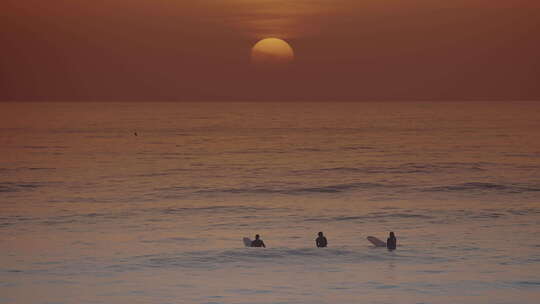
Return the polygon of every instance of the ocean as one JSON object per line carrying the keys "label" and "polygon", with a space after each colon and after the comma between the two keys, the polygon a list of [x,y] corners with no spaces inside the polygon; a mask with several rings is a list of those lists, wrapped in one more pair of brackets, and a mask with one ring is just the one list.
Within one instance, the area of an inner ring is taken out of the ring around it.
{"label": "ocean", "polygon": [[[540,292],[540,102],[498,102],[226,103],[58,103],[0,103],[0,303],[123,303],[299,303],[404,303],[538,303]],[[370,235],[385,240],[391,230],[397,235],[398,248],[394,251],[373,247],[365,238]],[[268,248],[244,248],[242,238],[260,234]],[[329,248],[315,248],[315,238],[320,230],[328,237]]]}

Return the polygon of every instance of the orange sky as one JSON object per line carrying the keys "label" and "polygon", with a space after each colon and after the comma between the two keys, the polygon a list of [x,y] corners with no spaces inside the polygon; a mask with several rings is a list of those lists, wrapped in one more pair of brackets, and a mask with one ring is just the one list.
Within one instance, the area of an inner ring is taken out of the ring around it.
{"label": "orange sky", "polygon": [[[450,1],[424,0],[179,0],[109,0],[102,2],[86,0],[4,0],[0,5],[0,42],[2,53],[0,57],[0,100],[177,100],[181,101],[214,100],[399,100],[540,99],[540,3],[536,0],[454,0]],[[270,36],[276,36],[287,40],[295,50],[295,63],[283,71],[265,72],[251,67],[249,56],[251,46],[260,39]]]}

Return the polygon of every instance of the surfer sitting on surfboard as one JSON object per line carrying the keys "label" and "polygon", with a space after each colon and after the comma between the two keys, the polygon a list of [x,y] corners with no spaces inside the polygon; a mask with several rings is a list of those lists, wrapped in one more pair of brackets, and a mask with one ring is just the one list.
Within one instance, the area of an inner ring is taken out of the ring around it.
{"label": "surfer sitting on surfboard", "polygon": [[316,246],[320,248],[323,247],[327,247],[328,242],[325,236],[323,236],[323,232],[318,232],[318,238],[316,240]]}
{"label": "surfer sitting on surfboard", "polygon": [[258,233],[255,237],[255,241],[254,239],[251,243],[251,247],[264,247],[264,248],[266,247],[264,243],[260,238],[259,234]]}
{"label": "surfer sitting on surfboard", "polygon": [[388,237],[386,245],[388,250],[395,250],[397,246],[397,240],[394,234],[394,232],[390,232],[389,235],[389,239]]}

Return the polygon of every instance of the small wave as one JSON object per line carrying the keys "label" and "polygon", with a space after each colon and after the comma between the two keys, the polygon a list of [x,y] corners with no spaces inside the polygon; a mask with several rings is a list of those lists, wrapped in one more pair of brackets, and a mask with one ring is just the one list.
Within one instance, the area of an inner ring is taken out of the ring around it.
{"label": "small wave", "polygon": [[283,208],[261,207],[238,205],[227,206],[223,205],[218,206],[196,207],[169,207],[161,211],[162,213],[167,214],[174,214],[190,212],[215,213],[219,212],[220,213],[252,213],[264,211],[285,211],[290,209],[288,208]]}
{"label": "small wave", "polygon": [[54,170],[57,168],[39,167],[19,167],[17,168],[0,168],[0,173],[3,172],[13,172],[29,170],[31,171],[48,170]]}
{"label": "small wave", "polygon": [[343,149],[341,150],[349,151],[366,150],[374,150],[375,148],[376,147],[366,146],[346,146],[341,148]]}
{"label": "small wave", "polygon": [[155,188],[156,191],[178,191],[189,190],[193,188],[178,186],[173,186],[171,187],[159,188]]}
{"label": "small wave", "polygon": [[512,157],[529,158],[536,158],[540,157],[540,153],[528,153],[530,154],[524,153],[506,153],[505,156]]}
{"label": "small wave", "polygon": [[346,183],[344,184],[338,184],[313,187],[282,188],[276,187],[274,188],[266,187],[238,188],[206,189],[196,191],[196,193],[203,194],[223,193],[238,194],[278,194],[295,195],[311,193],[339,193],[352,190],[380,188],[394,188],[399,186],[376,183]]}
{"label": "small wave", "polygon": [[148,239],[142,240],[139,242],[146,243],[162,243],[167,244],[181,242],[190,242],[188,243],[195,242],[204,242],[201,240],[196,238],[176,237],[169,237],[171,238],[153,239]]}
{"label": "small wave", "polygon": [[41,186],[41,184],[35,183],[21,183],[7,182],[3,182],[5,183],[0,183],[0,192],[15,192],[33,190]]}
{"label": "small wave", "polygon": [[303,221],[314,222],[331,222],[338,221],[336,222],[345,221],[351,221],[374,220],[372,219],[380,220],[386,218],[396,218],[407,219],[411,218],[424,219],[432,219],[433,217],[428,215],[413,213],[393,213],[373,212],[365,215],[355,216],[345,216],[323,217],[324,216],[318,217],[313,217],[307,218]]}
{"label": "small wave", "polygon": [[482,168],[488,163],[440,163],[436,164],[424,163],[406,163],[395,166],[377,166],[355,167],[339,167],[321,168],[309,170],[296,170],[291,172],[298,174],[325,174],[329,172],[346,173],[380,174],[414,174],[423,173],[427,174],[432,173],[439,173],[445,171],[462,170],[481,171],[485,170]]}
{"label": "small wave", "polygon": [[536,288],[540,287],[540,281],[513,281],[515,282],[510,282],[510,285],[516,286],[524,288]]}
{"label": "small wave", "polygon": [[194,171],[197,169],[189,168],[172,168],[174,169],[170,169],[164,170],[167,172],[185,172]]}
{"label": "small wave", "polygon": [[47,149],[50,147],[48,146],[39,146],[35,145],[31,146],[32,145],[28,145],[26,146],[22,146],[22,148],[27,149]]}
{"label": "small wave", "polygon": [[320,152],[325,150],[318,148],[314,148],[302,147],[304,148],[300,148],[296,149],[296,151],[307,152]]}
{"label": "small wave", "polygon": [[114,212],[107,213],[103,212],[99,213],[94,212],[90,213],[59,215],[47,217],[37,217],[33,218],[23,217],[15,217],[9,218],[10,222],[14,224],[25,221],[29,221],[34,222],[45,225],[52,226],[60,226],[64,225],[84,223],[85,224],[96,224],[100,222],[116,220],[134,215],[137,212],[133,211],[127,212],[123,211],[121,212]]}
{"label": "small wave", "polygon": [[287,153],[287,151],[282,149],[261,149],[249,148],[251,149],[239,150],[228,151],[225,153],[230,154],[253,154],[262,155],[267,154],[272,155],[279,154],[283,154]]}
{"label": "small wave", "polygon": [[166,176],[170,175],[170,173],[156,172],[155,173],[139,174],[134,176],[137,177],[151,177]]}
{"label": "small wave", "polygon": [[389,186],[377,183],[350,183],[346,184],[340,184],[316,187],[300,188],[285,190],[285,194],[291,194],[309,192],[332,193],[336,193],[354,189],[363,189],[378,188],[387,187]]}
{"label": "small wave", "polygon": [[508,213],[514,215],[525,215],[540,214],[540,209],[529,208],[525,208],[523,209],[509,209],[505,211]]}
{"label": "small wave", "polygon": [[[131,259],[131,263],[141,266],[156,268],[182,267],[189,268],[209,268],[222,267],[223,264],[232,264],[241,263],[247,265],[256,265],[261,262],[268,263],[282,264],[315,263],[326,263],[330,259],[335,259],[340,262],[349,263],[362,263],[368,261],[383,261],[395,258],[396,255],[382,254],[379,252],[362,252],[351,250],[336,248],[327,248],[323,250],[315,248],[268,248],[264,249],[256,248],[243,248],[234,250],[202,250],[170,255],[150,255],[135,257]],[[123,268],[125,267],[130,268],[134,265],[117,265]]]}
{"label": "small wave", "polygon": [[439,186],[422,189],[421,191],[428,192],[445,192],[468,191],[495,191],[511,193],[533,192],[540,191],[540,188],[536,187],[532,187],[517,185],[505,185],[492,183],[476,182],[468,182],[464,183],[455,185]]}
{"label": "small wave", "polygon": [[503,185],[495,184],[491,183],[473,182],[467,182],[469,183],[465,183],[456,185],[434,187],[429,190],[438,191],[443,191],[445,190],[450,191],[473,190],[479,189],[480,190],[502,190],[507,189],[507,187]]}
{"label": "small wave", "polygon": [[497,218],[505,216],[504,214],[500,213],[496,213],[492,212],[494,213],[481,213],[473,215],[470,215],[469,218],[474,219],[490,219]]}
{"label": "small wave", "polygon": [[54,146],[36,145],[26,145],[21,147],[25,149],[30,149],[34,150],[35,149],[39,150],[48,149],[65,149],[69,147],[67,146]]}

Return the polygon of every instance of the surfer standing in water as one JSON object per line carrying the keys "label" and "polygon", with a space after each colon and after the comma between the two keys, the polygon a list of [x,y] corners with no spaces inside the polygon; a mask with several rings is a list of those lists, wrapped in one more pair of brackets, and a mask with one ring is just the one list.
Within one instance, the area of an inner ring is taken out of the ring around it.
{"label": "surfer standing in water", "polygon": [[389,234],[389,238],[387,240],[387,249],[390,250],[395,250],[397,246],[397,240],[395,236],[394,232],[390,232]]}
{"label": "surfer standing in water", "polygon": [[255,241],[254,239],[251,243],[251,247],[264,247],[264,248],[266,247],[264,243],[260,238],[259,234],[258,233],[255,237]]}
{"label": "surfer standing in water", "polygon": [[327,247],[328,242],[327,241],[326,237],[323,234],[323,232],[318,232],[318,238],[316,240],[316,246],[319,248]]}

